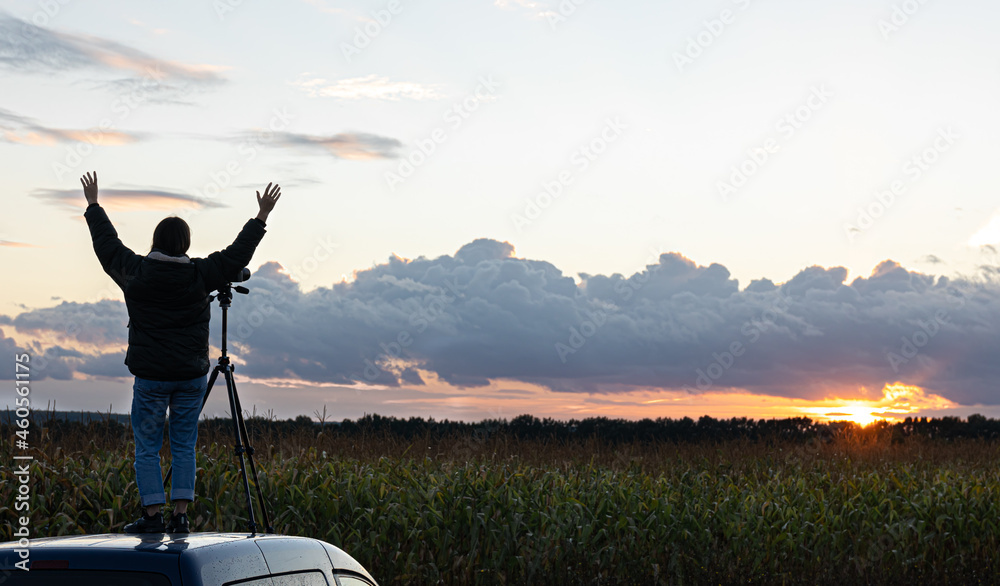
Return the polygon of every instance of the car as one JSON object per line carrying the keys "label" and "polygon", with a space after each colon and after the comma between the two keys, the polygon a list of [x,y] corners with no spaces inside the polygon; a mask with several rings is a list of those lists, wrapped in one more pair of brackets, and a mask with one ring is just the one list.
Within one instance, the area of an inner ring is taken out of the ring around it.
{"label": "car", "polygon": [[186,534],[114,534],[66,536],[31,539],[26,554],[17,541],[0,544],[0,582],[5,586],[31,585],[36,586],[299,586],[377,586],[375,579],[352,557],[333,545],[314,538],[267,534],[202,532]]}

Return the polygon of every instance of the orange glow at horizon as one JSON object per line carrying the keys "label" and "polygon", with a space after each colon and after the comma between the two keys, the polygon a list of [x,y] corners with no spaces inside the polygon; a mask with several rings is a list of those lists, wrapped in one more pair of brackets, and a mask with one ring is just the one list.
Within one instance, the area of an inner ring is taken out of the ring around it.
{"label": "orange glow at horizon", "polygon": [[[958,409],[961,405],[919,387],[898,382],[886,384],[877,399],[839,398],[811,399],[793,398],[734,391],[718,391],[695,394],[684,391],[653,389],[641,389],[617,392],[558,392],[535,384],[511,380],[493,380],[481,387],[456,387],[414,364],[397,360],[388,368],[398,370],[405,365],[415,367],[426,384],[418,386],[389,387],[373,383],[348,385],[302,381],[294,378],[246,379],[246,381],[274,388],[308,391],[329,388],[351,389],[357,394],[366,394],[374,413],[381,411],[393,412],[406,407],[416,415],[476,421],[486,418],[511,418],[524,414],[561,420],[601,417],[628,419],[657,418],[698,418],[705,415],[717,419],[746,418],[755,419],[778,419],[805,416],[818,421],[851,421],[863,426],[878,421],[918,415],[923,411]],[[858,394],[866,394],[863,387]]]}
{"label": "orange glow at horizon", "polygon": [[885,385],[882,390],[882,398],[873,400],[845,400],[837,398],[823,400],[821,405],[801,408],[802,412],[818,419],[827,421],[840,420],[852,421],[864,426],[880,420],[894,419],[903,416],[914,415],[924,409],[950,409],[960,406],[941,396],[928,393],[919,387],[896,382]]}
{"label": "orange glow at horizon", "polygon": [[[376,410],[379,404],[395,408],[405,404],[416,411],[426,411],[437,417],[456,417],[461,419],[508,418],[524,414],[563,420],[602,417],[630,419],[700,417],[705,415],[718,419],[747,417],[753,419],[784,418],[806,416],[818,421],[851,421],[864,426],[876,421],[918,415],[925,410],[957,409],[963,406],[918,387],[897,382],[886,384],[877,399],[829,398],[818,400],[783,397],[734,391],[724,391],[693,394],[682,391],[651,389],[620,392],[559,392],[525,382],[495,379],[483,387],[455,387],[442,380],[436,374],[417,368],[426,385],[395,389],[374,384],[357,384],[349,387],[360,393],[368,393]],[[270,386],[289,388],[330,387],[343,386],[329,383],[320,385],[289,379],[255,380]]]}

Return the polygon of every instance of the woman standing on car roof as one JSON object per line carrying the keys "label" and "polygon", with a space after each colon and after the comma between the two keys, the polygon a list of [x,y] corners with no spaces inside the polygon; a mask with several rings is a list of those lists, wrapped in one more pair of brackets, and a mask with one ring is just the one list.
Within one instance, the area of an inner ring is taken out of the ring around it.
{"label": "woman standing on car roof", "polygon": [[[143,257],[123,245],[103,208],[98,203],[97,172],[81,177],[88,206],[85,213],[96,253],[103,269],[123,291],[129,317],[128,348],[124,362],[135,377],[130,418],[134,436],[136,482],[144,509],[140,518],[124,527],[125,533],[189,533],[187,507],[194,497],[197,427],[210,370],[209,349],[210,293],[232,281],[249,262],[265,231],[266,219],[280,197],[280,186],[268,183],[263,196],[257,191],[259,214],[247,221],[232,245],[205,258],[189,258],[190,228],[181,217],[165,217],[154,230],[150,253]],[[168,406],[170,447],[174,472],[170,496],[175,508],[167,526],[160,510],[165,498],[159,453],[163,443],[164,423]]]}

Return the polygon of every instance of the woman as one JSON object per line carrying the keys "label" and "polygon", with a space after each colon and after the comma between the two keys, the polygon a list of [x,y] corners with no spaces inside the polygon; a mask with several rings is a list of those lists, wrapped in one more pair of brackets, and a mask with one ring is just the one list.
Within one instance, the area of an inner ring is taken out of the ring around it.
{"label": "woman", "polygon": [[[165,217],[154,230],[150,253],[143,258],[124,246],[98,200],[97,172],[80,178],[88,205],[85,213],[96,254],[105,272],[122,288],[129,316],[128,350],[124,362],[135,377],[131,417],[135,446],[135,472],[141,503],[145,510],[138,520],[123,527],[126,533],[189,533],[187,507],[194,497],[196,432],[210,369],[209,348],[210,292],[232,281],[249,262],[265,231],[265,221],[280,196],[280,186],[268,184],[263,196],[257,191],[259,215],[248,220],[232,245],[205,258],[189,258],[190,230],[183,218]],[[159,453],[163,443],[164,422],[168,406],[170,447],[174,472],[170,496],[175,508],[167,526],[160,510],[165,500]]]}

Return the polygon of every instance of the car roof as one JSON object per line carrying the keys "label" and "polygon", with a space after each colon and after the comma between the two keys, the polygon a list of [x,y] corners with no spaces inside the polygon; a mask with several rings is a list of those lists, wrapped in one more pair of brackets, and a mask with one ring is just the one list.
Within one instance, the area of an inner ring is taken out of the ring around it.
{"label": "car roof", "polygon": [[[76,535],[36,538],[30,540],[30,548],[81,548],[85,547],[107,549],[149,550],[153,549],[165,552],[178,552],[201,547],[208,547],[222,542],[243,541],[252,538],[251,534],[210,532],[205,533],[175,534],[116,534]],[[0,549],[19,547],[17,542],[0,543]],[[261,533],[256,538],[265,537]]]}
{"label": "car roof", "polygon": [[[159,534],[132,535],[118,534],[80,535],[30,539],[31,559],[69,560],[70,567],[82,569],[114,569],[140,571],[158,571],[173,575],[184,575],[184,583],[217,583],[320,566],[327,569],[358,574],[375,581],[364,567],[341,549],[320,540],[306,537],[266,534],[200,532],[183,535]],[[20,548],[17,542],[0,543],[0,566],[12,568],[17,559],[14,550]]]}

